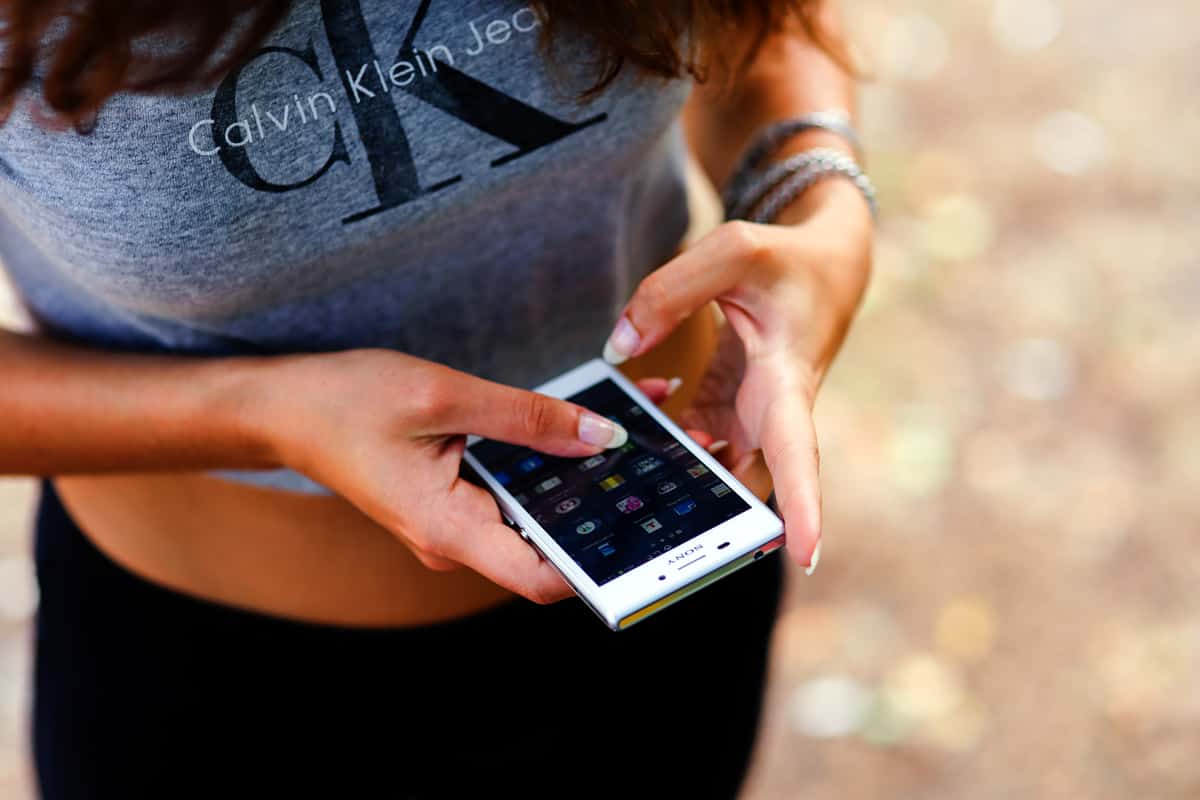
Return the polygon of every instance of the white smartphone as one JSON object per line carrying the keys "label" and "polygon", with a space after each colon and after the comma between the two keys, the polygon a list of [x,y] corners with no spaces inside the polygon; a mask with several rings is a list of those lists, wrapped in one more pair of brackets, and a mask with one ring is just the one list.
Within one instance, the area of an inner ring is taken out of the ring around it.
{"label": "white smartphone", "polygon": [[619,371],[597,358],[539,387],[534,391],[573,402],[621,423],[630,434],[626,445],[589,458],[561,458],[475,436],[470,436],[464,458],[494,494],[507,521],[552,564],[592,610],[613,630],[623,630],[780,547],[784,541],[782,520],[685,433]]}

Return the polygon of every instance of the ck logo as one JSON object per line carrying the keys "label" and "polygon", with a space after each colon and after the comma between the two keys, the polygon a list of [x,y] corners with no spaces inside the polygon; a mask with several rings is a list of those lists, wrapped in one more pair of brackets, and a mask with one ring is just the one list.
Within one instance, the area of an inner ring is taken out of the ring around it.
{"label": "ck logo", "polygon": [[[486,84],[456,67],[449,49],[441,45],[419,52],[414,45],[432,0],[421,0],[398,53],[383,58],[375,51],[359,0],[320,0],[324,28],[347,101],[369,164],[374,190],[374,203],[342,219],[347,225],[393,209],[462,181],[462,175],[421,176],[413,158],[409,137],[390,93],[400,91],[512,146],[513,150],[490,163],[495,169],[607,119],[607,113],[576,122],[560,119]],[[238,118],[238,84],[245,70],[266,55],[282,55],[299,61],[320,82],[326,80],[311,40],[304,50],[278,46],[263,47],[222,82],[214,96],[212,117],[192,127],[190,145],[200,155],[218,155],[224,167],[244,185],[259,192],[284,193],[303,189],[319,181],[336,163],[352,164],[341,121],[332,127],[333,145],[327,161],[306,178],[292,183],[275,183],[264,178],[254,166],[242,140],[240,147],[233,135],[241,129],[243,141],[254,137],[251,123]],[[306,108],[297,95],[295,105],[285,105],[281,113],[253,111],[260,134],[271,126],[283,131],[289,123],[289,115],[307,122]],[[327,92],[309,96],[307,110],[315,118],[322,108],[333,112],[336,102]],[[211,132],[212,149],[201,149],[196,142],[206,126]],[[526,10],[525,25],[537,24],[531,11]],[[521,16],[512,17],[517,30],[532,30],[521,26]]]}

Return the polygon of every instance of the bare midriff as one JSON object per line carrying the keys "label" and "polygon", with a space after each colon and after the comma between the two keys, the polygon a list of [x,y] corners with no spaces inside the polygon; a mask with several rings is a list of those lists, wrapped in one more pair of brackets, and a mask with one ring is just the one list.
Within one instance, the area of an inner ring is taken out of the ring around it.
{"label": "bare midriff", "polygon": [[[514,597],[510,593],[469,569],[438,573],[423,566],[402,542],[340,497],[299,495],[233,483],[200,472],[59,477],[55,483],[66,507],[91,541],[109,557],[136,575],[181,592],[228,605],[299,620],[351,626],[410,626],[442,622],[482,611]],[[652,353],[622,367],[630,377],[683,377],[683,387],[665,406],[672,415],[686,405],[712,353],[715,340],[714,315],[698,313]]]}

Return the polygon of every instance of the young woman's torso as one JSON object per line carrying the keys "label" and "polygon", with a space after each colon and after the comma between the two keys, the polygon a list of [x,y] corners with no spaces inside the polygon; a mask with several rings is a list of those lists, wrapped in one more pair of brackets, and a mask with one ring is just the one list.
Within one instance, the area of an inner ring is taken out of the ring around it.
{"label": "young woman's torso", "polygon": [[[137,351],[223,356],[387,346],[515,385],[532,386],[595,354],[634,284],[673,253],[687,227],[682,138],[675,120],[689,87],[625,76],[591,104],[577,98],[593,76],[586,40],[566,34],[549,63],[538,47],[536,17],[507,0],[321,2],[302,0],[261,51],[213,91],[195,97],[114,98],[90,136],[49,132],[19,113],[0,132],[0,258],[43,329],[86,345]],[[343,501],[292,472],[267,474],[76,477],[57,480],[64,501],[93,540],[115,560],[153,580],[200,596],[288,616],[348,624],[415,624],[453,618],[501,601],[508,594],[471,572],[431,573],[394,539]],[[640,374],[681,375],[694,386],[712,337],[706,317],[685,328]]]}

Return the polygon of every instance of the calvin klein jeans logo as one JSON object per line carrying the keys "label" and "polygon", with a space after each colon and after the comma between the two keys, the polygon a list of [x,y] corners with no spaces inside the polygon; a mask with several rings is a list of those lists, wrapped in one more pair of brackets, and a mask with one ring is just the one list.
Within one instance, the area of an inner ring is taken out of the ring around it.
{"label": "calvin klein jeans logo", "polygon": [[[427,15],[431,0],[421,0],[398,53],[391,59],[380,58],[374,48],[359,0],[320,0],[324,26],[343,91],[369,163],[375,203],[342,219],[347,225],[413,201],[462,181],[462,175],[432,176],[432,183],[422,183],[407,133],[391,95],[400,91],[514,147],[512,151],[491,162],[494,169],[608,119],[603,113],[576,123],[560,119],[490,86],[459,69],[451,49],[441,44],[419,51],[413,44]],[[255,167],[245,145],[257,138],[336,113],[335,98],[323,90],[265,110],[252,105],[251,119],[238,119],[238,85],[244,71],[265,55],[282,55],[301,63],[319,83],[326,79],[312,41],[303,50],[273,45],[262,48],[223,81],[214,95],[211,119],[199,121],[189,132],[189,145],[198,155],[217,155],[225,168],[239,181],[255,191],[278,193],[297,191],[316,183],[338,163],[352,164],[341,120],[334,123],[332,149],[324,164],[306,178],[287,184],[266,180]],[[528,33],[536,27],[537,19],[530,9],[521,9],[508,20],[494,20],[482,27],[471,22],[472,44],[465,54],[475,56],[519,33]],[[207,127],[212,147],[200,142]]]}

